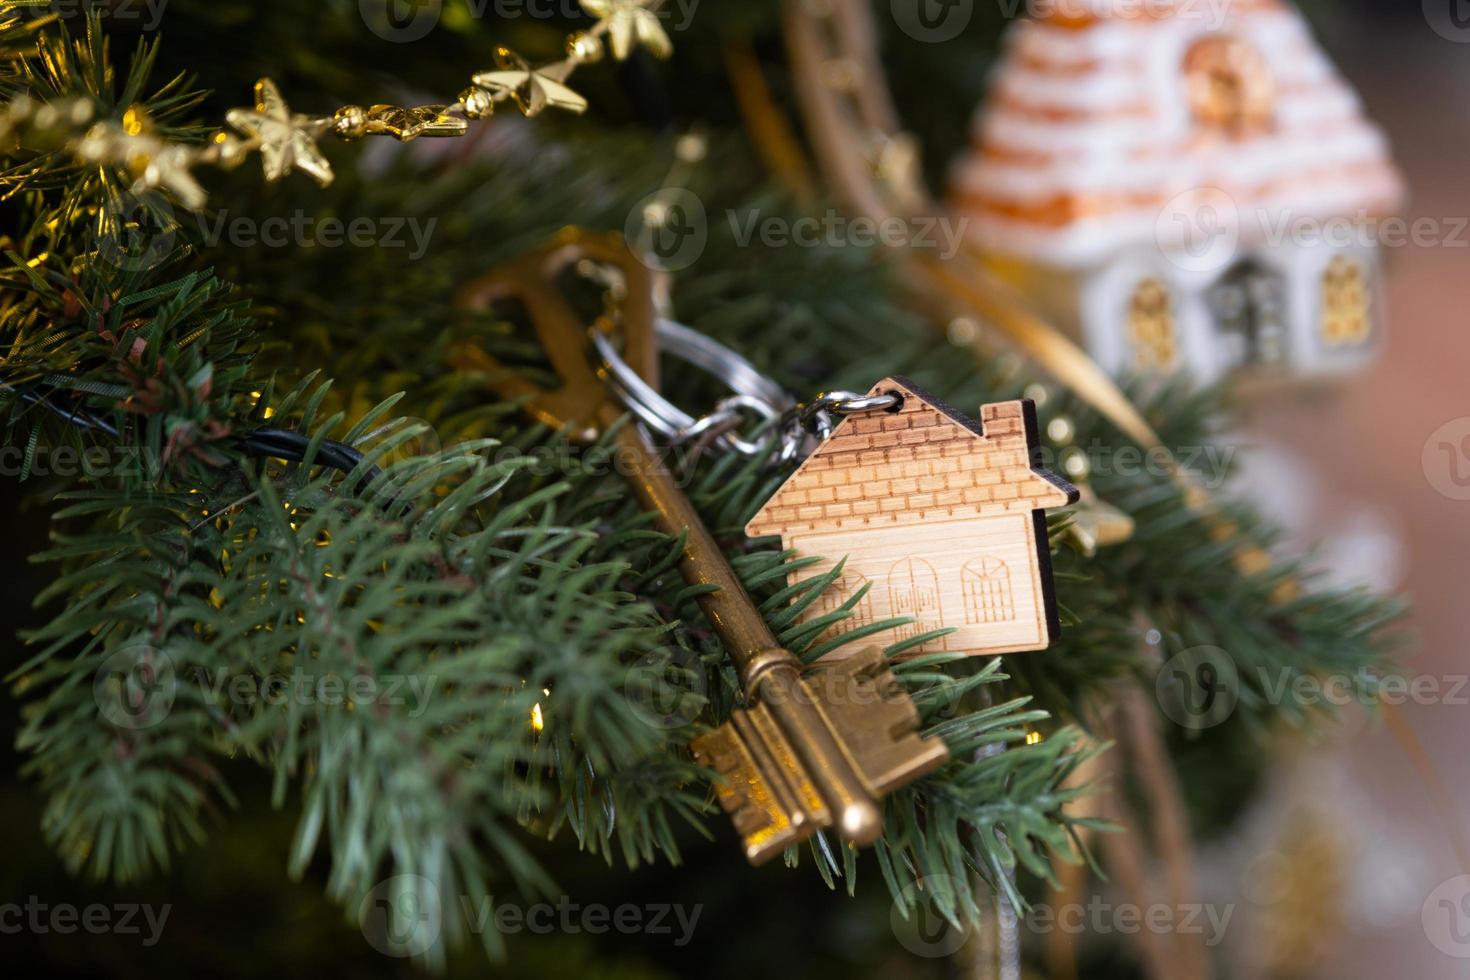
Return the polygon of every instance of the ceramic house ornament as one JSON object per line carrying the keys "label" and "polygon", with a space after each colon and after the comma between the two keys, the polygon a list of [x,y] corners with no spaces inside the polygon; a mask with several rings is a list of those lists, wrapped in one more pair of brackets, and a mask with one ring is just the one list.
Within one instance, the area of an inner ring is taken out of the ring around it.
{"label": "ceramic house ornament", "polygon": [[1049,15],[1015,24],[987,100],[975,121],[971,150],[953,174],[954,205],[978,243],[1047,316],[1075,333],[1102,366],[1116,373],[1185,371],[1206,382],[1243,368],[1305,377],[1350,371],[1368,360],[1382,333],[1384,312],[1377,228],[1401,203],[1401,184],[1384,137],[1364,116],[1358,99],[1315,43],[1299,13],[1280,0],[1237,0],[1223,5],[1174,0],[1138,5],[1099,0],[1073,0]]}
{"label": "ceramic house ornament", "polygon": [[804,621],[826,615],[863,593],[842,628],[855,628],[899,616],[911,619],[911,624],[878,634],[874,640],[885,645],[945,627],[954,631],[911,652],[953,651],[976,655],[1045,649],[1059,633],[1052,588],[1045,510],[1076,502],[1079,492],[1059,477],[1033,464],[1039,438],[1033,403],[1020,400],[983,406],[978,425],[903,378],[890,378],[873,387],[869,395],[896,393],[903,399],[898,409],[848,416],[749,522],[745,532],[752,537],[779,535],[785,547],[821,561],[800,571],[801,580],[828,573],[841,561],[844,574],[804,616]]}

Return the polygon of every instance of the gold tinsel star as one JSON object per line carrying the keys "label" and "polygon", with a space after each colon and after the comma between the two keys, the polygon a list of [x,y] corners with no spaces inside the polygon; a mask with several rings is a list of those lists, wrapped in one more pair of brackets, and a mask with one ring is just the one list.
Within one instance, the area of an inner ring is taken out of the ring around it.
{"label": "gold tinsel star", "polygon": [[280,179],[295,169],[304,172],[324,186],[334,179],[331,166],[315,142],[331,121],[291,113],[274,82],[267,78],[257,82],[255,89],[255,109],[231,109],[225,117],[229,125],[259,144],[266,178],[271,181]]}
{"label": "gold tinsel star", "polygon": [[658,58],[666,58],[672,53],[672,44],[656,13],[648,8],[650,0],[581,0],[581,4],[586,11],[606,24],[611,48],[615,59],[622,61],[628,57],[635,42],[642,45]]}
{"label": "gold tinsel star", "polygon": [[207,198],[205,191],[192,174],[192,167],[199,163],[200,155],[196,148],[166,141],[158,136],[146,111],[140,105],[127,109],[120,123],[104,122],[93,125],[74,145],[73,150],[79,159],[91,163],[122,163],[136,179],[135,188],[165,190],[188,209],[197,210],[203,206]]}
{"label": "gold tinsel star", "polygon": [[169,192],[189,210],[198,210],[204,206],[207,198],[206,192],[194,177],[190,169],[197,161],[198,155],[193,148],[181,145],[159,143],[144,166],[139,181],[147,188],[161,188]]}
{"label": "gold tinsel star", "polygon": [[444,105],[429,105],[410,107],[401,107],[389,105],[375,105],[366,112],[366,133],[387,133],[405,143],[421,136],[443,137],[463,135],[467,129],[467,123],[464,119],[449,115]]}
{"label": "gold tinsel star", "polygon": [[581,114],[588,106],[586,99],[566,85],[564,81],[574,67],[571,62],[564,61],[540,68],[531,68],[526,61],[508,48],[502,47],[496,50],[497,71],[479,73],[473,77],[474,84],[496,96],[510,96],[526,117],[536,116],[548,105]]}

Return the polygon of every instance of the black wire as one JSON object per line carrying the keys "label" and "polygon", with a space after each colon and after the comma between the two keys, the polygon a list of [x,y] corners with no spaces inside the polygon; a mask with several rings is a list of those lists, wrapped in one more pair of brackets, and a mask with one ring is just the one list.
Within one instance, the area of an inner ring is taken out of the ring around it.
{"label": "black wire", "polygon": [[[238,437],[237,443],[242,452],[250,456],[276,459],[293,462],[304,462],[312,440],[304,433],[278,428],[262,428]],[[347,473],[356,469],[363,459],[363,454],[346,444],[325,439],[318,447],[312,463]],[[370,468],[363,482],[368,484],[382,472],[375,466]]]}
{"label": "black wire", "polygon": [[[119,439],[121,433],[111,421],[84,406],[80,399],[74,399],[71,404],[64,404],[68,399],[49,386],[21,390],[0,381],[0,390],[16,393],[24,403],[41,407],[84,431],[98,431]],[[255,458],[267,458],[304,464],[311,445],[311,438],[303,433],[275,427],[263,427],[235,437],[235,445],[245,455]],[[363,454],[345,443],[325,440],[317,447],[312,463],[349,474],[364,460]],[[359,493],[382,473],[378,466],[370,466],[356,488]]]}
{"label": "black wire", "polygon": [[0,387],[7,391],[14,392],[27,404],[37,405],[59,416],[69,423],[86,430],[98,430],[117,438],[120,433],[111,422],[84,407],[79,400],[69,408],[55,403],[52,398],[56,390],[46,386],[37,389],[19,390],[7,384],[0,383]]}

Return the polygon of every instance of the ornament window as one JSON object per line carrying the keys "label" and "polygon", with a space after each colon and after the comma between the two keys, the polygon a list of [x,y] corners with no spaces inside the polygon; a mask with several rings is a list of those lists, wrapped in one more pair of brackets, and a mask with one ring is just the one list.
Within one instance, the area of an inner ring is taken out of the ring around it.
{"label": "ornament window", "polygon": [[900,560],[891,567],[888,577],[889,600],[892,616],[913,618],[913,622],[897,629],[895,633],[901,639],[913,638],[937,626],[939,619],[940,592],[938,576],[933,566],[924,559],[911,557]]}
{"label": "ornament window", "polygon": [[1321,289],[1322,311],[1320,327],[1323,341],[1328,347],[1347,347],[1360,345],[1368,339],[1372,331],[1371,296],[1366,270],[1362,261],[1345,256],[1336,256],[1329,264],[1323,275]]}
{"label": "ornament window", "polygon": [[1134,353],[1135,365],[1141,371],[1169,371],[1176,366],[1178,355],[1177,333],[1172,300],[1166,285],[1156,278],[1147,278],[1139,284],[1131,297],[1128,316],[1129,335]]}
{"label": "ornament window", "polygon": [[[861,575],[845,574],[825,590],[818,605],[819,615],[826,615],[837,612],[866,586],[869,580]],[[875,620],[873,615],[871,589],[850,609],[850,617],[841,624],[843,629],[858,628],[872,624]]]}
{"label": "ornament window", "polygon": [[1225,363],[1229,369],[1259,365],[1270,366],[1284,363],[1288,353],[1287,290],[1284,274],[1248,257],[1230,268],[1209,291],[1207,298]]}
{"label": "ornament window", "polygon": [[962,571],[962,588],[965,610],[965,621],[973,625],[1012,621],[1015,617],[1015,610],[1010,572],[1004,561],[993,558],[986,558],[966,564]]}
{"label": "ornament window", "polygon": [[1203,128],[1238,138],[1269,131],[1273,123],[1276,95],[1276,87],[1271,71],[1254,47],[1240,39],[1226,36],[1214,36],[1198,41],[1189,50],[1183,63],[1187,100],[1195,121]]}

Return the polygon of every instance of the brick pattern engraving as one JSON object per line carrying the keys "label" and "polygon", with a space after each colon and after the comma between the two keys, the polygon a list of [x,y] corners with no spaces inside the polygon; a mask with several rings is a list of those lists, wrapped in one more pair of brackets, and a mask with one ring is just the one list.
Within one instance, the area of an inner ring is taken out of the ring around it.
{"label": "brick pattern engraving", "polygon": [[[890,378],[873,387],[871,394],[896,392],[904,399],[898,411],[856,415],[845,419],[746,526],[750,536],[781,535],[785,547],[822,560],[800,572],[803,577],[828,573],[842,560],[849,578],[874,583],[857,616],[842,622],[840,630],[897,617],[913,619],[910,624],[878,636],[878,641],[893,643],[941,628],[955,631],[908,652],[954,651],[978,654],[1046,648],[1056,633],[1044,522],[1034,519],[1038,511],[1075,502],[1076,491],[1057,476],[1030,464],[1037,440],[1033,406],[1021,401],[984,405],[977,425],[902,378]],[[856,591],[845,580],[837,594],[805,611],[807,620],[835,610]]]}

